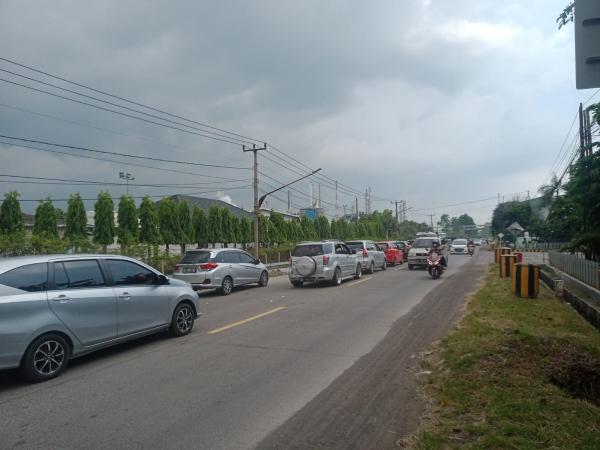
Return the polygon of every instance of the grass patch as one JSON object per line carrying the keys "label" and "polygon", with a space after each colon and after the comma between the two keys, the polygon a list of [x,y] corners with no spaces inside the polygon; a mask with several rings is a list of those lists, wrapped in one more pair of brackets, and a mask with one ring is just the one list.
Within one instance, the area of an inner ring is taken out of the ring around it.
{"label": "grass patch", "polygon": [[547,289],[542,288],[538,300],[520,299],[511,294],[510,281],[498,278],[495,265],[487,277],[485,285],[470,300],[468,311],[457,330],[441,341],[435,350],[422,360],[424,377],[422,386],[427,397],[431,400],[429,419],[409,441],[408,446],[419,449],[442,449],[461,448],[484,449],[600,449],[600,334],[573,310],[553,297]]}

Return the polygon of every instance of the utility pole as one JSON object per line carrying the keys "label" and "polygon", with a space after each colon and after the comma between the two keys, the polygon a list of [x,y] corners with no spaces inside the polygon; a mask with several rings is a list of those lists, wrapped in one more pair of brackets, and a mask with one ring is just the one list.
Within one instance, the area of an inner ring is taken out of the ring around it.
{"label": "utility pole", "polygon": [[339,219],[339,206],[338,187],[338,181],[335,181],[335,215],[336,219]]}
{"label": "utility pole", "polygon": [[252,148],[248,147],[247,149],[245,145],[242,146],[243,152],[253,151],[253,167],[254,177],[253,181],[254,201],[254,206],[253,210],[255,218],[254,223],[254,255],[257,259],[259,256],[259,228],[258,224],[260,212],[259,209],[258,176],[258,162],[257,155],[258,151],[267,150],[267,145],[265,142],[263,147],[257,148],[255,143]]}
{"label": "utility pole", "polygon": [[345,218],[347,214],[347,210],[348,206],[347,204],[343,204],[342,206],[344,215],[344,219]]}
{"label": "utility pole", "polygon": [[291,212],[291,190],[288,190],[288,209],[287,207],[288,212]]}
{"label": "utility pole", "polygon": [[585,125],[583,113],[583,107],[582,103],[580,103],[579,110],[579,123],[580,145],[580,158],[586,157],[585,156]]}
{"label": "utility pole", "polygon": [[426,215],[430,217],[430,221],[432,230],[434,229],[433,222],[433,218],[435,215],[433,214],[429,214],[431,215]]}
{"label": "utility pole", "polygon": [[355,201],[356,216],[356,220],[358,223],[359,217],[358,200],[358,199],[356,196]]}

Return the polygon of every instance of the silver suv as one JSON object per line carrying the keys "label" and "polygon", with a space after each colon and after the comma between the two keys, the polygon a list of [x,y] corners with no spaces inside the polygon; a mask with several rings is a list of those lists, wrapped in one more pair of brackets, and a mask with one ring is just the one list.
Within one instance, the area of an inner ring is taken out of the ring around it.
{"label": "silver suv", "polygon": [[0,369],[20,368],[24,376],[32,381],[44,381],[59,375],[66,367],[69,359],[112,345],[149,334],[169,330],[173,336],[187,335],[192,329],[195,320],[199,315],[199,299],[189,285],[179,280],[171,280],[152,268],[131,258],[105,255],[47,255],[24,257],[0,258]]}
{"label": "silver suv", "polygon": [[346,244],[356,253],[361,264],[362,270],[372,274],[378,267],[382,270],[386,270],[387,264],[384,251],[381,250],[373,241],[367,240],[357,240],[355,241],[347,241]]}
{"label": "silver suv", "polygon": [[289,275],[290,281],[294,287],[301,287],[304,282],[317,282],[326,281],[338,286],[343,280],[351,278],[359,279],[362,275],[361,267],[356,255],[347,245],[339,241],[325,241],[323,242],[308,242],[297,244],[293,250],[290,260]]}
{"label": "silver suv", "polygon": [[267,286],[269,279],[267,267],[257,259],[246,252],[235,248],[224,248],[222,249],[197,249],[186,252],[182,259],[176,267],[173,277],[190,283],[195,290],[206,289],[216,289],[223,295],[229,295],[235,286],[257,283],[262,287]]}

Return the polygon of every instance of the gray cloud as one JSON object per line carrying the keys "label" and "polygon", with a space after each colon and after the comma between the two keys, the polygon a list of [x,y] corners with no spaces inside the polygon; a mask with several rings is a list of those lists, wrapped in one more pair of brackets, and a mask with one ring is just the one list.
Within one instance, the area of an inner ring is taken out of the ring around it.
{"label": "gray cloud", "polygon": [[[412,0],[403,2],[333,1],[324,2],[240,1],[163,2],[159,1],[48,2],[7,0],[0,4],[0,34],[5,56],[126,97],[274,143],[311,167],[322,167],[327,175],[361,191],[372,185],[376,196],[407,201],[417,208],[536,188],[547,174],[581,95],[573,91],[573,45],[570,30],[555,31],[554,18],[565,3],[559,0],[522,2]],[[0,107],[1,132],[130,153],[158,155],[197,161],[249,165],[250,159],[239,147],[210,141],[1,84],[0,102],[89,124],[112,132],[70,124]],[[0,166],[16,174],[113,180],[124,166],[1,147]],[[199,182],[205,178],[132,167],[139,182]],[[27,197],[66,197],[73,187],[13,185]],[[297,175],[263,159],[260,168],[279,180],[288,181]],[[251,174],[220,170],[177,168],[233,178],[248,178]],[[464,207],[482,221],[489,217],[493,203]],[[229,195],[237,204],[250,204],[250,191],[223,191],[217,195]],[[135,194],[162,194],[165,188],[132,189]],[[335,193],[323,184],[322,199],[333,204]],[[301,207],[309,203],[307,197],[293,192],[293,202]],[[339,193],[340,205],[354,203],[353,195]],[[270,207],[285,208],[285,203],[272,199]],[[378,208],[390,207],[389,201],[376,202]],[[86,195],[95,196],[96,189],[85,188]],[[441,174],[443,188],[433,181]],[[0,195],[10,187],[0,184]],[[305,183],[297,188],[308,193]]]}

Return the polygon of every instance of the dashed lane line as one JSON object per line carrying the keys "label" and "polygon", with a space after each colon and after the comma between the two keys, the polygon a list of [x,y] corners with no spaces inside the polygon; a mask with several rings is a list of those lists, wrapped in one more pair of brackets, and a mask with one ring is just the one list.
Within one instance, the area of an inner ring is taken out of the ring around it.
{"label": "dashed lane line", "polygon": [[363,278],[359,280],[354,281],[346,285],[347,287],[351,287],[356,285],[367,281],[373,278],[371,277],[366,277],[368,278]]}
{"label": "dashed lane line", "polygon": [[208,331],[207,334],[216,334],[230,329],[236,327],[240,326],[253,321],[264,317],[283,310],[287,307],[279,307],[265,312],[234,323],[215,329]]}

